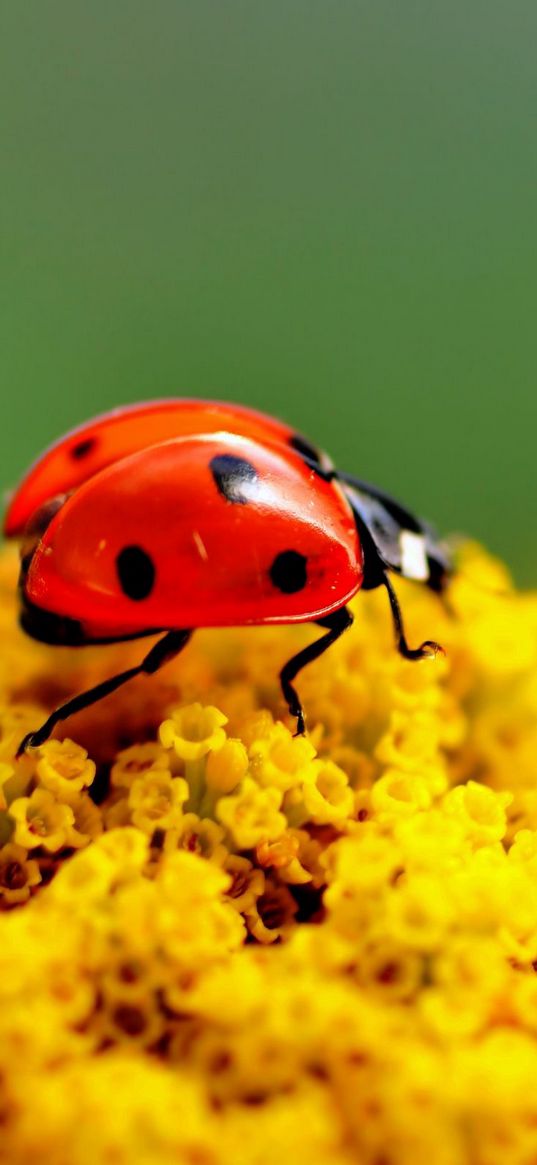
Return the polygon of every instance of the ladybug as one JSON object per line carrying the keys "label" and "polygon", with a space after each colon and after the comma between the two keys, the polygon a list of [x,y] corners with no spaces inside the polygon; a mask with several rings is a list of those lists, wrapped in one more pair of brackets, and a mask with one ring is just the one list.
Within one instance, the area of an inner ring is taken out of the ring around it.
{"label": "ladybug", "polygon": [[21,538],[20,623],[29,636],[48,644],[79,646],[162,635],[140,663],[66,702],[22,741],[19,752],[43,744],[57,723],[104,697],[140,673],[152,674],[184,648],[196,627],[316,622],[324,634],[293,656],[280,671],[282,693],[300,734],[305,730],[304,713],[293,682],[303,667],[323,654],[353,622],[347,603],[360,589],[387,588],[398,650],[407,659],[418,660],[442,650],[431,640],[411,649],[406,640],[400,608],[388,571],[422,582],[441,593],[451,570],[450,558],[432,528],[383,492],[335,468],[328,456],[283,422],[237,404],[179,399],[137,404],[102,415],[64,436],[33,465],[12,497],[5,520],[5,536]]}

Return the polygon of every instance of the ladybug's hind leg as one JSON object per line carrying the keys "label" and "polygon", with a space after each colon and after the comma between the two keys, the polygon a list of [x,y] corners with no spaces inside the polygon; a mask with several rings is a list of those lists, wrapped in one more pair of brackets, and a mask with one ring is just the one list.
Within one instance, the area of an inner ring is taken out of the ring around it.
{"label": "ladybug's hind leg", "polygon": [[321,656],[351,625],[354,617],[346,607],[342,607],[325,618],[317,621],[318,625],[328,630],[327,634],[314,641],[294,656],[285,664],[280,673],[280,680],[282,691],[290,713],[297,721],[297,728],[296,735],[303,735],[305,731],[305,720],[303,708],[293,682],[300,671],[308,664]]}
{"label": "ladybug's hind leg", "polygon": [[408,644],[405,633],[401,609],[395,591],[387,574],[383,572],[382,584],[386,589],[388,594],[394,627],[397,649],[403,658],[414,661],[429,658],[433,658],[438,654],[445,654],[441,645],[434,641],[426,640],[418,648],[411,648]]}
{"label": "ladybug's hind leg", "polygon": [[388,565],[381,556],[368,527],[364,522],[355,508],[354,512],[364,557],[364,573],[362,585],[362,590],[372,590],[384,585],[387,592],[390,604],[397,649],[403,658],[414,661],[432,657],[439,653],[444,654],[443,648],[437,643],[429,640],[425,641],[417,648],[411,648],[407,641],[403,622],[403,618],[398,599],[388,574]]}
{"label": "ladybug's hind leg", "polygon": [[21,756],[28,747],[38,748],[48,739],[56,725],[76,713],[101,700],[138,675],[143,674],[153,674],[179,653],[188,642],[192,634],[191,630],[179,630],[169,632],[151,648],[140,664],[114,676],[87,691],[76,696],[55,710],[39,729],[26,735],[22,741],[17,752],[17,757]]}

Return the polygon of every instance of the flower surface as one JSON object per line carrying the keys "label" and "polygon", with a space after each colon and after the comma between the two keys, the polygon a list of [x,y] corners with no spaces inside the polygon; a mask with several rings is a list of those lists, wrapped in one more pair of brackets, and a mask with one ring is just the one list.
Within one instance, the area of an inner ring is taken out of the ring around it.
{"label": "flower surface", "polygon": [[411,643],[438,638],[447,654],[416,665],[395,654],[385,596],[375,592],[356,596],[354,625],[330,652],[302,673],[297,683],[308,715],[308,736],[298,739],[281,703],[277,672],[314,634],[307,626],[199,632],[186,654],[151,678],[141,678],[69,721],[67,734],[16,760],[17,744],[58,702],[137,661],[140,643],[69,652],[26,640],[15,624],[16,560],[9,551],[0,556],[0,610],[4,651],[0,659],[0,1165],[271,1165],[278,1159],[320,1165],[535,1165],[537,1154],[537,594],[516,592],[503,565],[469,544],[443,601],[421,587],[397,582]]}

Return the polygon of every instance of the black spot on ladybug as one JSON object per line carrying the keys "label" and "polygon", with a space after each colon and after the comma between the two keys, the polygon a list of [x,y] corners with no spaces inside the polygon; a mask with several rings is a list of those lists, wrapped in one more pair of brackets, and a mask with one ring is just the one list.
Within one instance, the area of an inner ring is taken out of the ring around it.
{"label": "black spot on ladybug", "polygon": [[258,482],[258,475],[254,466],[245,459],[230,454],[221,454],[212,458],[209,467],[218,490],[227,501],[237,504],[245,504],[252,499],[252,487]]}
{"label": "black spot on ladybug", "polygon": [[79,461],[83,460],[95,449],[97,442],[95,437],[89,437],[80,441],[71,448],[71,456],[74,460]]}
{"label": "black spot on ladybug", "polygon": [[273,585],[284,594],[291,594],[299,592],[307,585],[307,558],[295,550],[287,550],[278,554],[271,565],[269,573]]}
{"label": "black spot on ladybug", "polygon": [[313,462],[313,467],[321,465],[321,454],[307,439],[300,434],[294,434],[289,440],[289,444],[308,464]]}
{"label": "black spot on ladybug", "polygon": [[127,597],[135,601],[144,600],[149,596],[153,588],[155,580],[155,568],[152,560],[148,553],[139,546],[134,545],[123,548],[117,556],[116,561],[117,573],[122,591]]}

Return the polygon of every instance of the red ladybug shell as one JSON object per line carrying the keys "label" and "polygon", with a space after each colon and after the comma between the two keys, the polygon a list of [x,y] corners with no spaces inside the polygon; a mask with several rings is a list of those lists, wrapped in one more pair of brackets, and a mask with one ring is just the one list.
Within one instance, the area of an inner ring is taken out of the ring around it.
{"label": "red ladybug shell", "polygon": [[316,460],[316,452],[305,439],[295,435],[291,427],[278,420],[249,408],[232,403],[179,399],[143,403],[122,408],[93,419],[56,442],[31,468],[12,498],[4,521],[4,531],[7,537],[19,536],[41,505],[60,494],[68,493],[108,466],[136,451],[175,437],[217,432],[229,432],[259,440],[292,444]]}
{"label": "red ladybug shell", "polygon": [[351,507],[337,485],[321,478],[288,447],[219,431],[164,441],[121,458],[82,484],[55,514],[33,554],[23,585],[24,598],[38,608],[80,621],[86,637],[135,635],[151,629],[299,622],[319,619],[345,604],[359,590],[363,575],[362,551]]}

